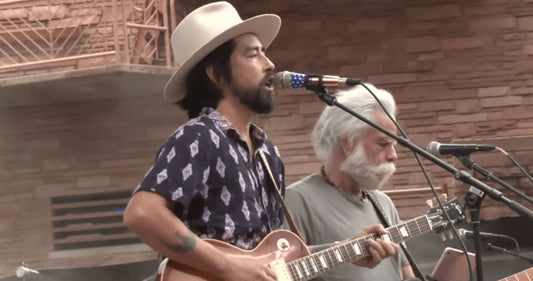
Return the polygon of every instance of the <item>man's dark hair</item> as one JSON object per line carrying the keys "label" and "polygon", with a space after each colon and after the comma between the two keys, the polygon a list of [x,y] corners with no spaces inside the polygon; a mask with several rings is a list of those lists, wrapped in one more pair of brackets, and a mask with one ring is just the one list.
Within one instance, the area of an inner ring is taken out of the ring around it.
{"label": "man's dark hair", "polygon": [[232,78],[230,63],[230,57],[236,45],[233,38],[215,49],[195,66],[186,77],[186,89],[187,93],[183,99],[177,102],[183,109],[187,111],[189,118],[193,118],[198,116],[202,108],[207,107],[216,108],[220,100],[223,98],[222,93],[208,76],[206,72],[207,67],[212,66],[215,79],[231,82]]}

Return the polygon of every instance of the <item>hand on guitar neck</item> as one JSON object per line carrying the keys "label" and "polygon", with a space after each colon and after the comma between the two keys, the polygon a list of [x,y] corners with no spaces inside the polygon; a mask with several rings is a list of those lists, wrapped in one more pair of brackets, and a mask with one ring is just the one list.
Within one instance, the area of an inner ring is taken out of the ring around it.
{"label": "hand on guitar neck", "polygon": [[[353,263],[356,265],[365,267],[369,268],[373,268],[376,266],[384,259],[398,254],[400,250],[399,245],[395,243],[386,241],[382,239],[378,239],[374,240],[371,239],[367,240],[368,244],[368,249],[370,256],[357,260]],[[368,227],[362,231],[357,235],[353,238],[357,238],[362,236],[376,233],[377,234],[382,235],[387,234],[387,232],[382,225],[374,225],[369,227]]]}

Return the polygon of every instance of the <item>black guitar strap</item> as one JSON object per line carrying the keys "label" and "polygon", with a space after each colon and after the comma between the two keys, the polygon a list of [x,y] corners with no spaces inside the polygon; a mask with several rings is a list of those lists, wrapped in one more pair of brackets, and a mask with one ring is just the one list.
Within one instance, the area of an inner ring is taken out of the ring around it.
{"label": "black guitar strap", "polygon": [[[370,191],[364,190],[363,193],[364,198],[369,198],[373,205],[384,226],[387,227],[391,226],[391,223],[377,199],[374,193]],[[421,280],[425,280],[419,268],[412,257],[404,243],[399,243],[403,251],[409,262],[416,277]]]}

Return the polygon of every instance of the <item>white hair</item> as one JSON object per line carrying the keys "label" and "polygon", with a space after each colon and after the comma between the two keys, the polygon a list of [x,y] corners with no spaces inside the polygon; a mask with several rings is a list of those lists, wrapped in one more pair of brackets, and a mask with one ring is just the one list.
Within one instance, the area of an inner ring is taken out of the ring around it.
{"label": "white hair", "polygon": [[[352,146],[359,140],[365,130],[371,126],[341,109],[336,106],[328,106],[322,112],[313,130],[311,138],[315,153],[322,163],[326,163],[332,155],[339,142],[342,137],[347,137]],[[336,97],[338,102],[371,121],[374,122],[375,114],[376,110],[381,110],[381,107],[375,98],[365,87],[359,85],[348,90],[337,92]],[[393,96],[387,91],[383,89],[378,89],[374,85],[365,83],[365,86],[369,88],[381,102],[388,113],[395,119],[397,108]]]}

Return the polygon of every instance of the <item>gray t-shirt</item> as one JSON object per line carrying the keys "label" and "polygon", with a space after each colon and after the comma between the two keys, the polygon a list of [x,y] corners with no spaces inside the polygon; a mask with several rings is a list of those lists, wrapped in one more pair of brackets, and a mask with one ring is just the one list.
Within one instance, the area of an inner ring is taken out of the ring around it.
{"label": "gray t-shirt", "polygon": [[[379,217],[370,200],[360,200],[347,195],[323,180],[320,176],[311,175],[291,185],[286,189],[285,200],[287,206],[292,214],[299,229],[307,245],[320,245],[348,239],[352,237],[368,226],[381,223]],[[401,267],[409,264],[402,252],[399,257],[391,257],[384,260],[377,266],[372,269],[354,265],[350,263],[344,265],[325,274],[313,280],[346,281],[350,280],[357,281],[395,281],[402,280],[402,274]],[[373,191],[379,203],[394,226],[400,222],[396,208],[390,198],[381,191]],[[284,223],[284,228],[289,229],[288,224]]]}

